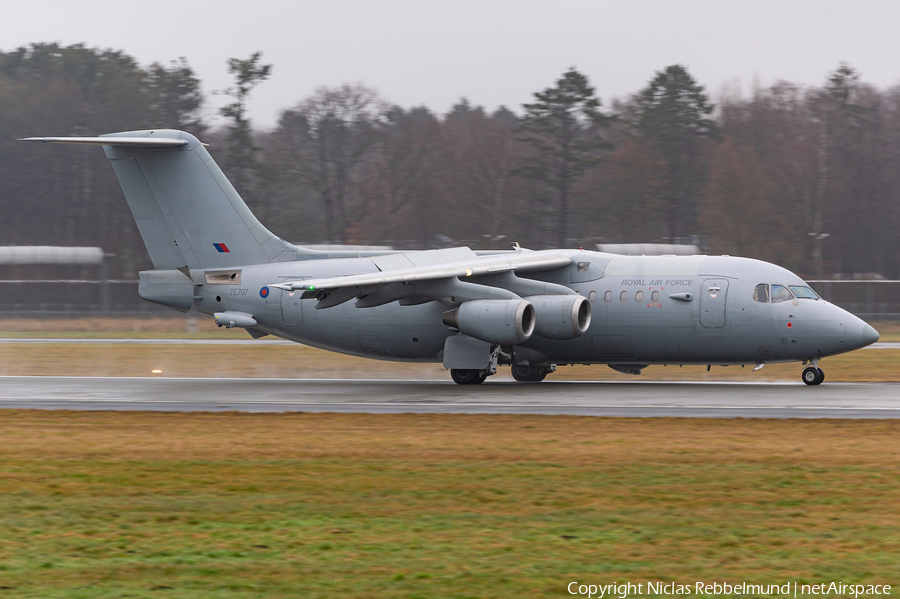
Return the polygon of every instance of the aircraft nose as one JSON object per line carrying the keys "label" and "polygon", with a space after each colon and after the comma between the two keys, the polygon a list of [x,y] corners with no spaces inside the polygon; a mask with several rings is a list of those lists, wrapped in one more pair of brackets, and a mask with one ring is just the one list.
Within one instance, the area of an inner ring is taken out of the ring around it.
{"label": "aircraft nose", "polygon": [[867,346],[872,344],[878,341],[880,337],[879,333],[871,325],[865,324],[863,328],[862,337],[863,346]]}

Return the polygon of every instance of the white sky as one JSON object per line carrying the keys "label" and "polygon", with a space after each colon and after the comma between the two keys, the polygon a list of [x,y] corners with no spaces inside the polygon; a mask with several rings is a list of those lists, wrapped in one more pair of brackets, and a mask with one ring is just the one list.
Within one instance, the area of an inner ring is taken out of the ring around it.
{"label": "white sky", "polygon": [[[572,64],[588,76],[604,102],[639,91],[660,68],[681,63],[716,97],[724,84],[740,83],[746,89],[756,81],[766,86],[780,79],[816,85],[843,60],[860,70],[864,81],[883,88],[900,83],[899,3],[888,0],[577,0],[322,0],[318,1],[288,0],[153,0],[149,2],[94,0],[46,0],[6,4],[0,15],[0,49],[8,51],[33,42],[85,43],[89,46],[124,50],[144,65],[185,56],[209,92],[230,86],[226,58],[244,58],[261,49],[265,62],[274,64],[272,77],[255,90],[249,107],[256,126],[273,127],[280,113],[324,85],[359,81],[378,90],[386,100],[405,107],[424,105],[442,114],[462,96],[490,110],[504,104],[518,113],[534,92],[548,87]],[[209,113],[225,100],[211,96]]]}

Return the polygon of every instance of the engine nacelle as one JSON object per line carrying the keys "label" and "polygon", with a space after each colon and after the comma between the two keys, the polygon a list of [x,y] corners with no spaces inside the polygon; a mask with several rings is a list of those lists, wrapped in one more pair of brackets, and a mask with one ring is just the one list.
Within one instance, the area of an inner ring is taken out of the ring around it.
{"label": "engine nacelle", "polygon": [[442,319],[445,325],[459,329],[465,335],[497,345],[512,345],[524,342],[530,338],[535,326],[535,310],[530,302],[522,299],[511,299],[509,300],[476,300],[463,303],[459,308],[445,312]]}
{"label": "engine nacelle", "polygon": [[534,334],[545,338],[558,340],[575,338],[581,336],[588,330],[591,320],[591,306],[589,301],[581,295],[544,295],[540,296],[531,296],[527,298],[533,305],[535,309],[535,322]]}

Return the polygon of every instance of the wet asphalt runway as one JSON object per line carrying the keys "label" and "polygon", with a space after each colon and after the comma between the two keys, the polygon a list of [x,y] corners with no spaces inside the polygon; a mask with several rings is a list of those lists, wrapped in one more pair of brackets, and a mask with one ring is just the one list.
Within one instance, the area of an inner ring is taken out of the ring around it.
{"label": "wet asphalt runway", "polygon": [[[300,345],[292,341],[267,337],[258,340],[252,339],[184,339],[174,338],[170,339],[150,338],[115,338],[111,339],[101,338],[0,338],[0,344],[26,344],[30,345],[39,344],[98,344],[147,345],[284,345]],[[894,342],[879,342],[862,349],[900,349],[900,343]]]}
{"label": "wet asphalt runway", "polygon": [[900,383],[826,383],[816,388],[797,383],[728,383],[631,381],[627,382],[546,382],[530,384],[491,380],[479,386],[460,386],[448,381],[265,379],[47,377],[0,377],[0,408],[34,408],[41,409],[193,411],[421,413],[548,414],[651,417],[836,418],[900,418]]}

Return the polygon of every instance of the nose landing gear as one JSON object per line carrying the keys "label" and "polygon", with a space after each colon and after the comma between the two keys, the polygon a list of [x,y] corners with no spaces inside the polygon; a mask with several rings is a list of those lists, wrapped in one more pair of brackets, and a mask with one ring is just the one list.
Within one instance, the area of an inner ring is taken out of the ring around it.
{"label": "nose landing gear", "polygon": [[816,363],[803,370],[801,377],[804,383],[808,385],[820,385],[824,380],[825,376],[824,372],[818,367]]}

